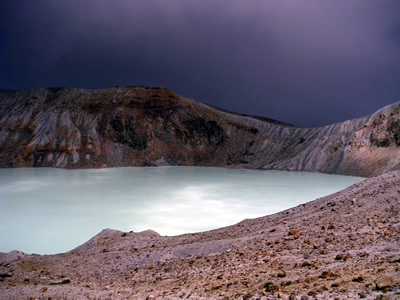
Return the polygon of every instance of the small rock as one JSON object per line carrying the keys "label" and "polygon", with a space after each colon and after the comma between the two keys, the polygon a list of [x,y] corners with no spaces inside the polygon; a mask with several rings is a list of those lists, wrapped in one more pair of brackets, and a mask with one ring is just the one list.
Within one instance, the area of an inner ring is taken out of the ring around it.
{"label": "small rock", "polygon": [[214,282],[212,285],[211,289],[214,290],[218,289],[222,287],[222,284],[218,282]]}
{"label": "small rock", "polygon": [[307,267],[312,266],[312,263],[308,262],[309,261],[304,261],[301,266],[303,267]]}
{"label": "small rock", "polygon": [[357,276],[359,277],[355,277],[351,280],[354,282],[363,282],[364,280],[365,279],[361,276]]}
{"label": "small rock", "polygon": [[336,260],[344,261],[345,259],[345,255],[343,254],[339,254],[335,257],[335,261]]}
{"label": "small rock", "polygon": [[384,231],[384,236],[387,236],[392,234],[393,232],[393,231],[389,229],[389,230]]}
{"label": "small rock", "polygon": [[393,279],[390,277],[383,277],[376,280],[376,287],[378,290],[382,290],[386,288],[391,288],[393,285]]}
{"label": "small rock", "polygon": [[288,235],[297,235],[301,232],[298,230],[293,230],[289,231]]}
{"label": "small rock", "polygon": [[334,283],[330,286],[333,287],[336,288],[334,287],[339,287],[340,284],[337,282],[335,283]]}
{"label": "small rock", "polygon": [[312,283],[315,279],[316,278],[310,277],[306,277],[304,280],[305,283]]}
{"label": "small rock", "polygon": [[295,300],[295,296],[296,298],[295,294],[290,294],[289,299],[290,300]]}
{"label": "small rock", "polygon": [[273,292],[278,291],[278,286],[276,286],[271,282],[267,282],[264,284],[264,288],[266,292]]}
{"label": "small rock", "polygon": [[250,292],[245,292],[243,295],[243,300],[247,300],[251,298],[252,296],[252,291],[248,291]]}
{"label": "small rock", "polygon": [[332,276],[333,274],[332,272],[328,270],[329,271],[323,271],[319,277],[320,278],[324,279]]}
{"label": "small rock", "polygon": [[280,270],[277,274],[278,277],[281,278],[286,277],[286,272],[282,270]]}
{"label": "small rock", "polygon": [[46,287],[44,287],[40,289],[40,293],[43,293],[47,291],[49,289]]}
{"label": "small rock", "polygon": [[147,300],[151,300],[156,299],[154,295],[150,295],[145,299]]}

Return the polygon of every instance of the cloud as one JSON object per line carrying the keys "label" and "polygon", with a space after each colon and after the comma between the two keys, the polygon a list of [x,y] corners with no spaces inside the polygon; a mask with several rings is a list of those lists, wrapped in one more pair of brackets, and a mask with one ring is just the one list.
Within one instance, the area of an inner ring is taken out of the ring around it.
{"label": "cloud", "polygon": [[400,99],[400,88],[398,84],[400,77],[400,22],[398,18],[400,5],[397,1],[347,0],[323,1],[311,0],[297,1],[293,0],[249,1],[230,0],[212,1],[157,0],[139,1],[56,1],[42,0],[17,2],[6,0],[1,4],[0,39],[4,47],[0,60],[0,88],[67,86],[97,88],[119,85],[133,85],[164,86],[188,97],[245,113],[258,114],[305,126],[316,126],[368,114],[382,106]]}

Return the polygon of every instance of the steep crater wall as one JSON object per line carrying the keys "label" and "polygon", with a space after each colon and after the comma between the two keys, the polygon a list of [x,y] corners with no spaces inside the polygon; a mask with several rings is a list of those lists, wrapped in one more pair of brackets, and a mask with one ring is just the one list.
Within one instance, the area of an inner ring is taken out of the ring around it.
{"label": "steep crater wall", "polygon": [[382,109],[370,116],[317,128],[299,128],[272,120],[230,113],[193,100],[184,98],[164,88],[126,87],[116,87],[102,90],[90,90],[63,88],[20,90],[0,90],[0,167],[41,167],[86,168],[137,166],[187,165],[312,171],[364,176],[370,176],[400,168],[400,101]]}

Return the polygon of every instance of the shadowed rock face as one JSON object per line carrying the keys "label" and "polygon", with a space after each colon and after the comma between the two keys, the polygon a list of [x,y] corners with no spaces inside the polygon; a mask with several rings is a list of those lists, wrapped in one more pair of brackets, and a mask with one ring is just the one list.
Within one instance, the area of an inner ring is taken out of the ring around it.
{"label": "shadowed rock face", "polygon": [[42,167],[87,168],[134,166],[187,165],[276,169],[323,172],[364,176],[370,176],[400,168],[400,101],[382,109],[370,116],[318,128],[299,128],[264,118],[240,115],[217,109],[191,99],[186,99],[164,88],[118,87],[102,90],[89,90],[66,88],[19,90],[0,90],[0,167]]}

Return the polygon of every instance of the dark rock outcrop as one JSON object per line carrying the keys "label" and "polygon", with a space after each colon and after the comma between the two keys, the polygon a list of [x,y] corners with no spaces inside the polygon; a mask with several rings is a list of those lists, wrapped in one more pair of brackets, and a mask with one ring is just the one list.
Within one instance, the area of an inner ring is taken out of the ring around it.
{"label": "dark rock outcrop", "polygon": [[117,87],[103,90],[89,90],[66,88],[32,89],[28,90],[0,90],[0,167],[41,167],[86,168],[134,166],[189,165],[313,171],[364,176],[370,176],[400,168],[400,102],[387,106],[370,116],[317,128],[300,128],[265,118],[235,114],[189,99],[184,98],[164,88],[126,87]]}

